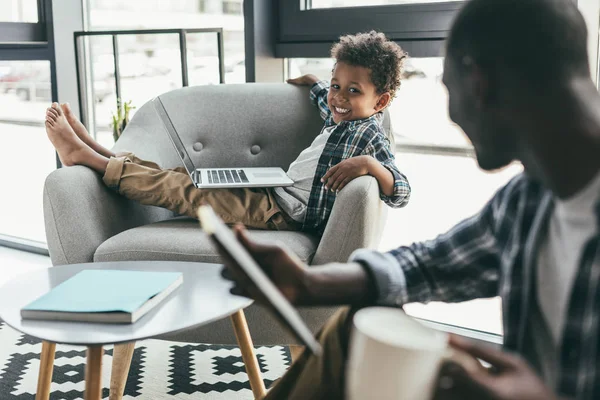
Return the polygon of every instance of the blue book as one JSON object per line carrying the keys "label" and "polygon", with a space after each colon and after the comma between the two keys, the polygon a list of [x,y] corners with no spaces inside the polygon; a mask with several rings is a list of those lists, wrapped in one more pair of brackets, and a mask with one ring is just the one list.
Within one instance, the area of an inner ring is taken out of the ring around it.
{"label": "blue book", "polygon": [[84,270],[57,286],[22,309],[20,314],[23,319],[53,320],[87,322],[116,323],[133,323],[162,301],[184,281],[182,273],[114,270]]}

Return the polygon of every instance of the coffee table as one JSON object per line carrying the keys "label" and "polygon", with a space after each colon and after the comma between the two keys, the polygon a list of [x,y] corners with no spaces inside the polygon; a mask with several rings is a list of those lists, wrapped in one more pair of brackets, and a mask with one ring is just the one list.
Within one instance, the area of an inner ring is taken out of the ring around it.
{"label": "coffee table", "polygon": [[[227,317],[231,317],[236,336],[254,396],[259,399],[266,394],[243,309],[251,304],[251,300],[229,294],[231,284],[220,276],[221,266],[217,264],[161,261],[129,261],[76,264],[53,267],[49,269],[20,275],[0,288],[0,319],[13,328],[43,341],[36,399],[49,399],[56,343],[87,346],[87,359],[85,377],[85,400],[100,400],[102,388],[101,376],[103,345],[114,344],[110,391],[110,399],[121,399],[136,341],[188,329]],[[75,274],[85,269],[105,269],[183,272],[183,284],[165,300],[134,324],[119,325],[90,323],[22,320],[20,316],[21,308]]]}

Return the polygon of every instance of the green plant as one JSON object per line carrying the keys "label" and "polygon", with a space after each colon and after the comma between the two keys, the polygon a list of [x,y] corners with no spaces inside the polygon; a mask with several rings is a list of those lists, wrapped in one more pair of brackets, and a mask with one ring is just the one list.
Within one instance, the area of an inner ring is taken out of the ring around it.
{"label": "green plant", "polygon": [[137,107],[131,105],[131,100],[124,103],[123,104],[120,98],[117,101],[117,113],[112,113],[112,121],[111,126],[112,128],[114,141],[116,142],[124,130],[127,125],[129,121],[129,114],[131,110]]}

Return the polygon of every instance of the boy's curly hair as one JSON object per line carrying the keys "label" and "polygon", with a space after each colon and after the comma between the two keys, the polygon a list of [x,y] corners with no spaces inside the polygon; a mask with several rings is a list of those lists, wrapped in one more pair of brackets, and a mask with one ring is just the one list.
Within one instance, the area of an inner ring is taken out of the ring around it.
{"label": "boy's curly hair", "polygon": [[404,61],[408,55],[394,42],[387,39],[383,33],[374,31],[370,32],[341,36],[339,42],[333,45],[331,52],[331,56],[338,62],[343,62],[350,65],[364,67],[370,69],[371,73],[371,79],[379,94],[389,92],[393,99],[397,91],[400,87]]}

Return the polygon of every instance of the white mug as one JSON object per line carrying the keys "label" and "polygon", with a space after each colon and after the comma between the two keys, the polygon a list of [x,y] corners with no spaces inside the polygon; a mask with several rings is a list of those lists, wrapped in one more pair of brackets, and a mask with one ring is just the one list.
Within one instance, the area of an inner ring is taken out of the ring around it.
{"label": "white mug", "polygon": [[[370,307],[358,311],[354,316],[346,374],[346,399],[353,400],[375,399],[380,400],[429,400],[433,397],[437,384],[437,376],[443,361],[450,358],[468,368],[474,368],[475,359],[466,357],[465,353],[457,354],[448,347],[448,334],[427,327],[407,315],[400,309],[380,307]],[[464,361],[473,363],[466,366]]]}

